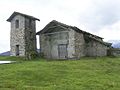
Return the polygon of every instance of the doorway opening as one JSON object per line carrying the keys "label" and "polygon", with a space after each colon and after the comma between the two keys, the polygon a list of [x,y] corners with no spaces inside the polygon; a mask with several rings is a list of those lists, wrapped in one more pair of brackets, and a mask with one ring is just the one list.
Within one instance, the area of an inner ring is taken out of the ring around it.
{"label": "doorway opening", "polygon": [[16,56],[19,56],[19,45],[16,45]]}
{"label": "doorway opening", "polygon": [[67,50],[67,44],[59,44],[58,47],[58,51],[59,59],[67,59],[68,55]]}

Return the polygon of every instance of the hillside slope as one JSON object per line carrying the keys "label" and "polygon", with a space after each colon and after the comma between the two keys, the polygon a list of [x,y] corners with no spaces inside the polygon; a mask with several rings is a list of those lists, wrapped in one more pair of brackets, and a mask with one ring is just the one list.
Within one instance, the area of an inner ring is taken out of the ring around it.
{"label": "hillside slope", "polygon": [[0,65],[0,89],[3,90],[119,90],[120,88],[120,58],[112,58],[108,57],[96,58],[83,58],[80,60],[76,60],[56,61],[47,61],[44,59],[38,59],[30,61],[19,60],[21,59],[13,57],[0,57],[0,59],[5,60],[16,60],[19,62],[12,64],[8,64]]}

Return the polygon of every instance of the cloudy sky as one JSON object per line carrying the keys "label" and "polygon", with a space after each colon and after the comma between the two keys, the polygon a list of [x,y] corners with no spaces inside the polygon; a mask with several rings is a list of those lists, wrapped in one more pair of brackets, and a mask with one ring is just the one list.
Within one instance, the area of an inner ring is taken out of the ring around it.
{"label": "cloudy sky", "polygon": [[10,23],[5,20],[15,11],[23,13],[34,16],[40,19],[42,21],[38,22],[37,23],[37,31],[41,30],[44,26],[52,20],[56,20],[69,25],[76,26],[81,29],[86,31],[100,36],[104,38],[104,41],[113,40],[120,40],[120,0],[0,0],[0,53],[6,51],[7,51],[11,48],[9,47],[10,41]]}

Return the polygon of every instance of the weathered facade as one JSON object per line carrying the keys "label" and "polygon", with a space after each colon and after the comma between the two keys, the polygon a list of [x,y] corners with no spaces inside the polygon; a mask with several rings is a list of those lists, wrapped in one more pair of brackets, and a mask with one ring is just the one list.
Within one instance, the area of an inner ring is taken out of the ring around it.
{"label": "weathered facade", "polygon": [[108,53],[107,51],[108,56],[120,56],[120,48],[112,48],[108,49]]}
{"label": "weathered facade", "polygon": [[36,52],[36,48],[37,50],[36,45],[36,25],[35,20],[39,20],[38,21],[40,20],[36,18],[35,17],[24,14],[18,12],[14,12],[7,20],[9,22],[11,22],[11,27],[10,40],[11,56],[27,56],[32,52]]}
{"label": "weathered facade", "polygon": [[[42,29],[44,30],[39,31],[37,34],[40,38],[40,52],[45,58],[54,59],[79,59],[80,57],[89,56],[106,56],[107,54],[107,52],[110,46],[111,45],[103,41],[103,38],[100,37],[84,31],[79,29],[79,28],[67,25],[54,20],[53,20]],[[11,56],[24,56],[28,57],[35,53],[37,50],[36,45],[36,22],[34,21],[38,20],[39,22],[39,19],[35,18],[35,17],[24,14],[18,12],[14,12],[7,20],[9,22],[11,22],[11,27],[10,40]]]}
{"label": "weathered facade", "polygon": [[40,46],[41,52],[44,56],[44,57],[52,59],[79,59],[80,57],[87,56],[105,56],[107,55],[107,51],[110,45],[102,40],[104,39],[100,37],[84,31],[79,29],[79,28],[67,25],[54,20],[47,25],[46,25],[44,29],[38,32],[37,35],[39,35],[40,39]]}

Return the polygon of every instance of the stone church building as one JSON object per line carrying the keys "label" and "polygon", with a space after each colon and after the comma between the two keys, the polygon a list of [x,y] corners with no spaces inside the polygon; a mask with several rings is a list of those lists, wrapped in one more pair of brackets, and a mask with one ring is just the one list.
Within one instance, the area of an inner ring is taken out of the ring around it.
{"label": "stone church building", "polygon": [[57,21],[54,20],[52,21],[44,27],[42,31],[37,32],[37,36],[38,34],[40,38],[40,45],[41,53],[43,53],[44,57],[48,58],[57,59],[79,59],[80,57],[87,56],[105,56],[107,55],[107,51],[111,45],[112,44],[104,42],[102,37],[97,36],[79,29],[79,28],[67,25]]}
{"label": "stone church building", "polygon": [[111,45],[111,44],[104,42],[102,37],[97,36],[79,29],[79,28],[67,25],[60,22],[54,20],[49,23],[40,31],[36,33],[36,26],[35,21],[38,20],[39,22],[39,19],[35,18],[35,17],[24,14],[18,12],[14,12],[7,20],[7,21],[11,22],[11,35],[10,39],[11,55],[14,56],[25,56],[31,53],[31,52],[35,52],[37,51],[36,44],[36,35],[39,35],[40,45],[40,52],[45,58],[54,59],[79,59],[80,57],[87,56],[105,56],[107,55],[107,51]]}

